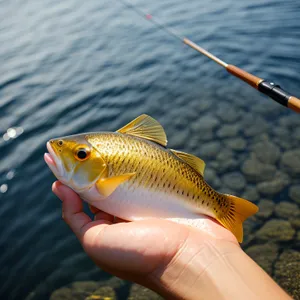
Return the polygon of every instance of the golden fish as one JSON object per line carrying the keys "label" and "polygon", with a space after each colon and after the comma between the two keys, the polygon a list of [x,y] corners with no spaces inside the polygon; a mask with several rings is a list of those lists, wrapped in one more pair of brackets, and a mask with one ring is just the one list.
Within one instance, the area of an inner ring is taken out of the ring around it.
{"label": "golden fish", "polygon": [[78,193],[88,203],[108,213],[130,221],[153,218],[164,218],[198,227],[200,217],[206,215],[215,219],[234,234],[240,243],[243,239],[243,231],[242,222],[247,218],[258,211],[258,207],[249,201],[230,195],[218,193],[207,184],[203,178],[205,164],[201,159],[190,154],[166,148],[167,142],[166,135],[161,125],[148,115],[142,115],[137,118],[116,132],[103,132],[82,134],[59,138],[50,140],[47,144],[48,151],[45,155],[45,161],[58,179]]}

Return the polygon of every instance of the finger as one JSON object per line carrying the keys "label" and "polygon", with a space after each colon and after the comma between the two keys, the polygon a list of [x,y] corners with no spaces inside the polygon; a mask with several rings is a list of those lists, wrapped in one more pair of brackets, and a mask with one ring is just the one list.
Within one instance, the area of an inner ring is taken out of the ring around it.
{"label": "finger", "polygon": [[97,231],[102,230],[102,227],[112,224],[113,216],[105,213],[99,210],[96,214],[97,216],[97,221],[92,222],[91,218],[83,212],[83,208],[82,201],[78,195],[72,190],[58,181],[53,184],[53,191],[63,202],[63,218],[65,221],[76,235],[79,240],[83,243],[83,238],[88,230],[94,232],[98,225]]}
{"label": "finger", "polygon": [[55,182],[52,187],[53,192],[62,200],[63,204],[63,217],[64,221],[68,224],[79,240],[82,240],[83,235],[85,230],[85,226],[92,222],[91,218],[83,212],[83,206],[82,201],[78,195],[72,190],[59,182]]}
{"label": "finger", "polygon": [[94,218],[95,222],[97,220],[105,220],[110,222],[111,224],[113,221],[113,216],[109,214],[102,211],[94,206],[93,206],[89,204],[89,207],[92,213],[95,215]]}
{"label": "finger", "polygon": [[89,204],[89,208],[92,213],[95,214],[100,211],[99,209]]}
{"label": "finger", "polygon": [[110,223],[111,224],[112,224],[114,220],[114,216],[111,215],[102,211],[98,210],[99,211],[95,214],[94,219],[95,221],[104,220]]}
{"label": "finger", "polygon": [[115,216],[113,222],[114,223],[119,223],[130,222],[126,220],[125,220]]}

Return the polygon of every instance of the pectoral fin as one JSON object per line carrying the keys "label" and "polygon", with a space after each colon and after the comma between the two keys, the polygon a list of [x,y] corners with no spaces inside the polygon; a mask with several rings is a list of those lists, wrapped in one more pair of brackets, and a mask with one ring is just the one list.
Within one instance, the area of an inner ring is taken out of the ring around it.
{"label": "pectoral fin", "polygon": [[128,174],[124,174],[117,176],[115,176],[103,179],[99,179],[96,183],[96,186],[99,192],[102,195],[106,197],[107,197],[113,193],[118,186],[128,180],[133,176],[136,174],[134,173],[126,173]]}

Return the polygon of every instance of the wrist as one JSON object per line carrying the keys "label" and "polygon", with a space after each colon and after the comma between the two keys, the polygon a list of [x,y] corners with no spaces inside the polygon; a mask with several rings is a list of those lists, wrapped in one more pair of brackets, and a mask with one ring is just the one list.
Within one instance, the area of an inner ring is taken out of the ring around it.
{"label": "wrist", "polygon": [[[191,234],[177,252],[170,262],[156,270],[150,275],[151,288],[162,294],[165,298],[170,299],[223,299],[220,288],[223,286],[222,277],[223,276],[230,276],[231,271],[227,261],[228,256],[244,254],[239,245],[229,241],[214,239],[202,239],[195,234]],[[222,272],[222,276],[220,276],[220,272]]]}
{"label": "wrist", "polygon": [[241,249],[239,245],[225,240],[211,239],[202,240],[199,236],[194,237],[190,236],[180,248],[169,263],[153,272],[150,277],[150,282],[149,287],[168,299],[186,299],[190,300],[209,299],[229,300],[240,299],[292,299]]}

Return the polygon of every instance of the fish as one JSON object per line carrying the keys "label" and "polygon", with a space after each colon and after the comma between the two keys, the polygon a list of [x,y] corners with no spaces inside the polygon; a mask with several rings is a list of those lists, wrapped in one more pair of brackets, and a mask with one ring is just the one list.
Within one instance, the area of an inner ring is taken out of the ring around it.
{"label": "fish", "polygon": [[167,148],[167,136],[161,124],[150,116],[143,114],[115,132],[95,132],[72,135],[49,140],[46,144],[48,151],[43,158],[58,180],[72,189],[85,201],[91,205],[105,212],[128,221],[133,221],[157,218],[166,219],[191,226],[196,228],[201,227],[201,218],[206,217],[212,218],[231,231],[239,242],[243,242],[243,222],[258,211],[258,207],[250,201],[232,195],[220,193],[213,189],[204,179],[205,161],[191,154],[176,150]]}

